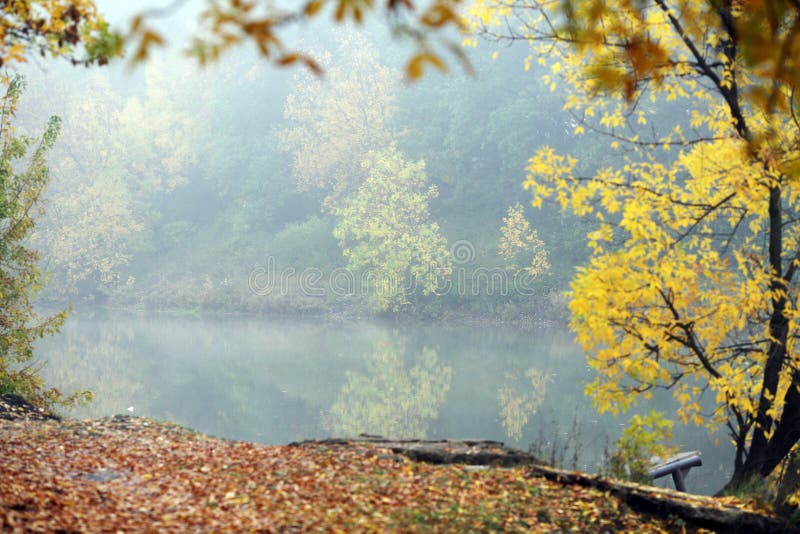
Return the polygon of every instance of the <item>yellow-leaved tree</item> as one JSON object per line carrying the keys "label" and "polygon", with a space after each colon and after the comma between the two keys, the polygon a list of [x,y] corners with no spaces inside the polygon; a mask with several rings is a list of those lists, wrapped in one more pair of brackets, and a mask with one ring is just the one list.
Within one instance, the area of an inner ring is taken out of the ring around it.
{"label": "yellow-leaved tree", "polygon": [[409,297],[435,294],[452,273],[452,261],[445,237],[441,233],[439,225],[431,220],[429,201],[438,195],[437,187],[429,185],[424,162],[407,162],[401,152],[393,145],[384,150],[368,152],[361,164],[368,176],[355,193],[347,197],[335,211],[337,219],[334,235],[339,240],[350,269],[361,274],[360,279],[366,283],[364,289],[374,290],[374,306],[378,311],[401,310],[413,304]]}
{"label": "yellow-leaved tree", "polygon": [[532,57],[548,67],[546,81],[568,87],[564,106],[578,118],[577,134],[587,129],[606,134],[617,163],[590,167],[544,146],[531,157],[525,187],[532,191],[535,206],[548,199],[597,222],[589,237],[591,259],[574,278],[571,297],[572,326],[598,377],[586,388],[601,411],[623,411],[658,388],[670,389],[680,404],[680,419],[715,429],[727,427],[736,449],[734,472],[728,488],[736,488],[750,478],[771,475],[800,440],[800,326],[798,271],[800,263],[800,135],[797,97],[800,10],[796,3],[668,0],[512,1],[481,0],[470,11],[473,28],[493,38],[529,41]]}
{"label": "yellow-leaved tree", "polygon": [[[503,218],[503,225],[501,229],[501,236],[498,247],[499,255],[509,262],[508,268],[513,271],[523,270],[526,274],[533,278],[542,275],[550,269],[548,254],[544,243],[538,236],[538,232],[530,227],[530,223],[525,217],[521,203],[508,208],[507,216]],[[526,264],[520,268],[518,263]]]}
{"label": "yellow-leaved tree", "polygon": [[110,32],[108,25],[96,8],[94,0],[27,0],[21,1],[3,2],[0,6],[0,66],[12,67],[36,56],[65,58],[77,65],[105,64],[110,58],[121,54],[123,38]]}
{"label": "yellow-leaved tree", "polygon": [[[330,210],[335,209],[346,195],[351,194],[364,178],[361,161],[369,151],[384,149],[399,135],[388,126],[396,107],[396,95],[400,87],[400,74],[381,64],[373,46],[360,34],[346,33],[341,35],[335,55],[329,52],[322,54],[321,63],[326,69],[326,78],[321,80],[304,71],[298,72],[284,108],[284,115],[291,125],[279,132],[280,148],[292,155],[292,168],[299,190],[318,188],[326,192],[325,206]],[[333,57],[348,58],[333,64]]]}

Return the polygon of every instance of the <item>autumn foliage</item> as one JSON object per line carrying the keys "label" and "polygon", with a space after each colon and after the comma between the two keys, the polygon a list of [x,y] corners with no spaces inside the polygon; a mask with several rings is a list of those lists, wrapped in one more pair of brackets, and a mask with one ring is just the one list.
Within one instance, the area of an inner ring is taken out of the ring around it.
{"label": "autumn foliage", "polygon": [[5,456],[0,468],[0,529],[7,531],[154,531],[189,530],[223,532],[357,531],[450,532],[456,531],[561,532],[567,531],[702,532],[678,519],[665,519],[633,511],[622,500],[598,489],[550,480],[531,473],[525,467],[497,468],[419,463],[385,449],[354,443],[310,443],[277,447],[208,438],[172,424],[119,416],[95,421],[65,421],[0,420],[0,450]]}
{"label": "autumn foliage", "polygon": [[568,88],[564,107],[575,115],[577,135],[590,131],[604,134],[611,155],[603,162],[583,162],[547,147],[538,148],[530,160],[525,187],[532,191],[535,206],[549,200],[595,223],[588,237],[592,253],[589,264],[579,270],[572,286],[572,326],[598,375],[587,390],[601,411],[625,410],[660,387],[671,390],[680,404],[680,419],[715,429],[727,428],[736,450],[732,488],[752,476],[769,476],[800,440],[800,360],[797,268],[800,264],[799,190],[796,50],[800,9],[787,2],[693,2],[677,1],[506,2],[478,1],[471,9],[472,28],[493,39],[527,41],[532,49],[527,65],[536,60],[547,68],[546,83]]}
{"label": "autumn foliage", "polygon": [[0,99],[0,393],[17,393],[42,406],[50,406],[57,402],[73,402],[89,396],[81,392],[66,398],[57,388],[46,388],[33,361],[34,344],[39,339],[57,331],[67,315],[65,311],[46,316],[34,310],[33,300],[42,287],[44,278],[37,265],[38,253],[29,246],[29,239],[34,227],[34,219],[42,210],[42,193],[48,182],[49,174],[46,158],[57,138],[60,128],[60,119],[52,116],[39,136],[22,135],[14,132],[10,121],[25,86],[24,79],[17,76],[9,80],[5,93]]}
{"label": "autumn foliage", "polygon": [[[372,0],[310,0],[298,6],[284,6],[252,0],[225,0],[220,2],[208,1],[198,21],[198,27],[186,51],[202,64],[219,60],[227,51],[251,43],[263,58],[278,67],[301,66],[318,75],[323,74],[324,69],[308,51],[288,46],[284,35],[287,27],[326,18],[335,24],[353,23],[360,25],[371,18],[383,17],[395,36],[410,42],[415,50],[404,67],[408,80],[416,80],[431,68],[444,72],[448,70],[444,55],[454,57],[469,71],[469,63],[455,38],[464,27],[459,11],[461,0],[434,0],[421,4],[411,0],[390,0],[384,3],[377,3]],[[134,18],[125,39],[134,45],[133,61],[138,62],[147,59],[152,49],[165,44],[166,38],[150,26],[149,21],[170,10],[152,10]]]}
{"label": "autumn foliage", "polygon": [[110,32],[107,24],[97,10],[93,0],[27,0],[21,1],[3,2],[0,8],[0,66],[12,67],[33,57],[39,56],[59,58],[66,58],[76,64],[90,65],[95,63],[104,64],[112,57],[121,54],[122,41]]}

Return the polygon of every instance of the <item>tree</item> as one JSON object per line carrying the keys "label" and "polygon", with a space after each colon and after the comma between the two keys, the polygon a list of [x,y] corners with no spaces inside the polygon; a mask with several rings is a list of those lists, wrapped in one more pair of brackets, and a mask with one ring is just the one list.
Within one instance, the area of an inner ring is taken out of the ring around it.
{"label": "tree", "polygon": [[[51,117],[42,136],[15,135],[9,120],[14,116],[24,84],[22,77],[3,74],[2,81],[6,87],[0,118],[0,134],[2,145],[0,164],[0,315],[0,391],[20,394],[36,404],[49,407],[56,403],[67,404],[88,400],[91,396],[89,392],[81,392],[65,397],[55,388],[46,389],[37,369],[28,364],[32,359],[35,340],[58,331],[67,314],[63,311],[45,318],[34,312],[32,300],[43,284],[42,277],[36,265],[38,255],[27,242],[34,227],[34,216],[42,212],[42,193],[48,181],[48,172],[45,157],[52,147],[60,131],[60,118]],[[110,32],[107,24],[97,12],[93,0],[49,1],[26,0],[15,2],[4,2],[0,9],[0,66],[14,68],[36,56],[68,59],[73,65],[106,64],[110,58],[121,54],[123,40]]]}
{"label": "tree", "polygon": [[20,394],[42,406],[47,406],[59,401],[68,403],[79,399],[83,392],[65,399],[57,389],[44,389],[42,380],[30,365],[36,340],[57,331],[66,317],[66,311],[45,317],[34,312],[32,301],[44,281],[37,267],[38,254],[27,246],[26,241],[34,226],[34,217],[42,211],[40,199],[48,180],[48,171],[45,158],[59,134],[60,120],[51,116],[43,133],[35,137],[14,134],[10,121],[24,87],[23,79],[17,76],[9,80],[0,111],[0,248],[0,392]]}
{"label": "tree", "polygon": [[44,106],[21,106],[18,123],[26,126],[40,122],[41,107],[57,112],[63,119],[61,134],[50,155],[52,178],[45,194],[49,207],[32,236],[32,244],[44,253],[44,264],[52,274],[48,294],[74,295],[80,285],[83,293],[105,292],[131,279],[122,271],[150,236],[161,228],[154,222],[178,212],[175,205],[159,205],[164,194],[184,187],[197,168],[194,148],[208,141],[209,121],[204,108],[195,106],[200,83],[176,83],[177,87],[168,85],[164,80],[165,65],[153,60],[143,69],[145,96],[126,98],[98,73],[90,73],[72,86],[64,78],[40,76],[30,85],[35,101],[48,103]]}
{"label": "tree", "polygon": [[120,268],[130,262],[131,256],[129,240],[143,229],[131,209],[126,186],[112,177],[87,183],[78,179],[64,195],[51,194],[52,215],[44,220],[41,228],[34,233],[32,241],[41,250],[47,250],[47,260],[45,264],[59,278],[54,291],[67,295],[76,293],[79,284],[89,283],[86,292],[91,294],[97,287],[113,287],[121,283],[133,283],[133,278],[122,278]]}
{"label": "tree", "polygon": [[107,24],[97,10],[93,0],[27,0],[23,1],[4,2],[0,10],[0,66],[13,66],[36,56],[59,58],[65,58],[77,65],[106,64],[110,58],[121,54],[122,40],[120,36],[111,33]]}
{"label": "tree", "polygon": [[366,269],[367,282],[376,292],[377,308],[382,311],[389,309],[398,310],[409,304],[409,297],[416,289],[425,295],[433,293],[452,272],[451,260],[446,241],[440,232],[438,224],[430,221],[428,201],[437,195],[436,186],[427,186],[428,178],[424,171],[424,162],[406,163],[400,153],[394,146],[386,150],[369,153],[362,164],[368,176],[355,194],[346,198],[342,207],[334,211],[338,221],[333,234],[339,239],[350,268],[356,271]]}
{"label": "tree", "polygon": [[[550,266],[547,251],[544,243],[538,236],[537,231],[530,228],[530,224],[525,217],[520,203],[508,208],[507,216],[503,218],[503,227],[501,227],[501,236],[498,248],[500,256],[510,262],[509,268],[514,271],[522,270],[531,277],[539,277],[549,270]],[[519,268],[518,262],[528,265]]]}
{"label": "tree", "polygon": [[[530,161],[525,187],[532,190],[536,206],[551,198],[581,216],[594,218],[599,228],[589,234],[592,255],[588,265],[579,270],[572,286],[571,323],[598,376],[587,390],[601,411],[622,411],[657,388],[671,389],[679,402],[681,419],[729,431],[737,450],[730,487],[737,487],[751,477],[770,475],[800,439],[800,370],[797,269],[800,265],[798,134],[795,61],[800,10],[786,2],[754,2],[754,12],[734,2],[653,1],[555,2],[507,4],[481,3],[473,10],[475,25],[496,38],[528,40],[540,62],[549,64],[548,84],[565,83],[571,90],[564,103],[581,121],[577,133],[589,128],[610,135],[610,149],[628,148],[614,163],[582,176],[575,159],[541,147]],[[523,17],[523,26],[502,26],[505,15]],[[770,51],[755,52],[754,43],[771,42]]]}
{"label": "tree", "polygon": [[380,150],[388,146],[397,135],[389,129],[389,122],[396,108],[396,93],[399,88],[399,75],[393,70],[380,64],[373,48],[360,35],[352,34],[341,38],[337,57],[348,57],[345,61],[330,66],[331,54],[325,54],[324,63],[329,69],[325,80],[315,79],[307,73],[298,73],[292,90],[286,100],[283,116],[295,125],[280,132],[280,148],[292,155],[292,168],[300,191],[318,187],[327,193],[326,206],[331,209],[341,201],[341,196],[352,192],[360,183],[364,175],[360,163],[370,150]]}
{"label": "tree", "polygon": [[[448,69],[440,56],[445,52],[455,57],[469,70],[469,62],[448,30],[464,28],[457,11],[460,0],[433,0],[422,6],[416,6],[412,0],[393,0],[377,8],[371,0],[309,0],[299,6],[286,7],[257,0],[207,0],[205,7],[198,13],[196,30],[192,34],[186,51],[202,65],[219,60],[229,50],[251,42],[263,58],[276,66],[304,65],[319,76],[323,70],[307,52],[287,48],[283,34],[291,26],[321,18],[322,14],[329,13],[334,24],[353,22],[359,25],[370,16],[384,15],[395,36],[411,42],[415,50],[405,67],[408,79],[420,78],[427,66],[443,71]],[[152,20],[169,16],[188,3],[184,0],[173,1],[167,7],[145,10],[133,18],[127,31],[112,30],[98,11],[94,0],[22,0],[4,3],[0,10],[0,66],[9,66],[25,62],[37,56],[67,59],[75,65],[104,65],[112,58],[123,55],[124,47],[132,48],[131,61],[136,64],[146,61],[154,48],[166,45],[168,39],[150,24]]]}
{"label": "tree", "polygon": [[615,478],[630,480],[639,483],[652,483],[652,478],[648,472],[652,465],[654,457],[662,461],[675,455],[680,450],[670,444],[673,438],[672,429],[674,422],[665,418],[662,413],[652,409],[648,415],[633,415],[630,422],[614,445],[614,449],[608,459],[608,473]]}

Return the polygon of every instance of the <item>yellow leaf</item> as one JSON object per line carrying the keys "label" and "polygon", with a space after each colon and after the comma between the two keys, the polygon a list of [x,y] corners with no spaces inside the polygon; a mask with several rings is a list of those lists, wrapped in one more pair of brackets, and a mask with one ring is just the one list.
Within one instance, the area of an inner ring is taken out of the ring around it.
{"label": "yellow leaf", "polygon": [[311,2],[307,3],[304,9],[304,13],[306,17],[311,17],[315,16],[324,5],[324,0],[312,0]]}
{"label": "yellow leaf", "polygon": [[442,71],[446,71],[446,66],[439,57],[431,53],[424,52],[413,57],[407,65],[406,72],[408,79],[415,80],[421,77],[424,72],[424,63],[429,63],[439,70]]}

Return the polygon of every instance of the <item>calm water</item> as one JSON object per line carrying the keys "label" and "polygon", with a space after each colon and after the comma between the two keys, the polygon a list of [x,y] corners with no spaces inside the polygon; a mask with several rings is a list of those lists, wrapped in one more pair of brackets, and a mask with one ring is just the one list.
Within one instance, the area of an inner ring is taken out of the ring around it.
{"label": "calm water", "polygon": [[[603,452],[617,437],[630,416],[598,416],[583,395],[583,385],[593,377],[569,332],[563,329],[476,328],[459,325],[394,325],[377,322],[331,323],[313,319],[231,318],[101,312],[72,314],[59,336],[42,341],[36,353],[47,363],[44,373],[49,382],[67,391],[85,387],[96,393],[93,404],[72,414],[77,417],[96,417],[128,412],[171,420],[211,435],[274,444],[312,438],[355,435],[361,432],[393,436],[495,439],[525,450],[532,443],[547,455],[569,448],[568,459],[579,446],[577,468],[595,473],[603,461]],[[694,427],[675,427],[675,442],[685,450],[701,449],[705,466],[691,470],[687,483],[690,491],[713,494],[727,479],[733,455],[724,435],[712,436]],[[674,414],[675,405],[666,395],[640,407],[640,412],[655,408]]]}

